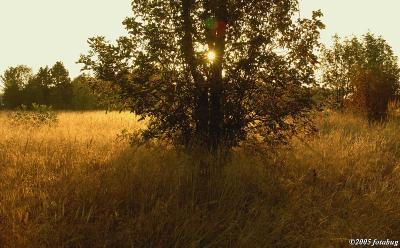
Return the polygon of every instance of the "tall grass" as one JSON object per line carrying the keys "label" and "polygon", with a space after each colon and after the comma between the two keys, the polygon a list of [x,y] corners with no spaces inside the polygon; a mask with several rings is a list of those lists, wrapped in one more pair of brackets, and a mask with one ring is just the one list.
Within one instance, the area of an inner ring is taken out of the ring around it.
{"label": "tall grass", "polygon": [[[319,133],[307,139],[294,138],[290,146],[280,148],[274,153],[255,153],[252,149],[244,147],[236,150],[226,164],[222,173],[205,181],[197,172],[203,160],[187,156],[164,146],[155,144],[136,148],[116,138],[123,128],[131,130],[141,128],[134,116],[124,113],[89,112],[85,113],[62,113],[57,126],[34,128],[8,125],[5,113],[0,115],[0,247],[346,247],[350,238],[400,239],[400,180],[399,148],[400,142],[400,126],[396,119],[387,124],[371,126],[361,119],[352,116],[333,113],[316,117]],[[212,194],[209,201],[200,200],[204,190]]]}

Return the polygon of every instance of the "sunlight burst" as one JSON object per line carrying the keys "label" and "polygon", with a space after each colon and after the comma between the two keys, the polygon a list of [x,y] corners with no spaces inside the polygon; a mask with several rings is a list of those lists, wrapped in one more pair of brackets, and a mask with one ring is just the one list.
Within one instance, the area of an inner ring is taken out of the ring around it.
{"label": "sunlight burst", "polygon": [[207,59],[211,62],[213,62],[216,58],[216,53],[214,51],[210,50],[207,54]]}

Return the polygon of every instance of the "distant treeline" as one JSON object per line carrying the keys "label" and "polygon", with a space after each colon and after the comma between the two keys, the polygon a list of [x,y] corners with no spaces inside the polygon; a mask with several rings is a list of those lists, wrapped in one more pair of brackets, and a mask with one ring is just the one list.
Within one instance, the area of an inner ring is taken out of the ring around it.
{"label": "distant treeline", "polygon": [[88,85],[89,77],[82,75],[71,81],[68,70],[64,66],[62,62],[57,62],[50,69],[48,66],[40,68],[36,74],[33,73],[31,68],[23,65],[8,68],[0,78],[4,87],[2,95],[0,95],[0,108],[15,109],[22,105],[30,106],[35,103],[51,106],[55,109],[64,110],[85,110],[101,108],[98,98],[92,91]]}

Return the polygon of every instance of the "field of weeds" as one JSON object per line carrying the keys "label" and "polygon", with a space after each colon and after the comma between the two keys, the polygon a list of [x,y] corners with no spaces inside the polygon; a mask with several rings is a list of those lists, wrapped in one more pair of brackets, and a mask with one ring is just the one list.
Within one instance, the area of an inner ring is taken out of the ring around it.
{"label": "field of weeds", "polygon": [[[236,149],[225,165],[222,174],[211,176],[206,183],[196,172],[200,159],[190,157],[165,146],[156,144],[133,147],[120,137],[124,130],[132,131],[143,127],[132,114],[124,113],[86,112],[79,113],[71,112],[59,113],[57,124],[32,127],[10,122],[8,114],[3,112],[0,117],[0,247],[209,247],[346,247],[350,238],[400,239],[400,122],[395,119],[384,125],[370,125],[362,119],[349,115],[334,113],[320,114],[315,120],[320,131],[312,137],[304,139],[294,138],[289,146],[280,148],[272,153],[260,153],[245,147]],[[212,199],[206,202],[199,200],[205,188]]]}

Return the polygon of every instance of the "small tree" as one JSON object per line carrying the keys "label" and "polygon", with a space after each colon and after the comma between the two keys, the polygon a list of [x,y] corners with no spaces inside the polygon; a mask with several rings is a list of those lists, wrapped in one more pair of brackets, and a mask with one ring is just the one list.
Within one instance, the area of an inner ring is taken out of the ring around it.
{"label": "small tree", "polygon": [[311,19],[296,18],[298,10],[298,1],[288,0],[227,1],[191,0],[169,1],[132,0],[133,16],[123,21],[129,33],[128,37],[121,37],[114,45],[107,42],[104,37],[91,38],[89,42],[91,49],[88,55],[82,55],[79,62],[85,64],[84,69],[92,71],[100,82],[110,82],[118,93],[118,100],[137,114],[150,119],[149,127],[143,134],[144,138],[165,137],[185,146],[200,145],[212,151],[218,150],[221,146],[230,147],[237,145],[251,134],[258,134],[258,140],[271,144],[281,142],[303,122],[307,112],[311,107],[311,96],[309,86],[315,84],[314,71],[317,60],[315,50],[319,45],[319,30],[324,27],[320,20],[321,12],[314,12]]}

